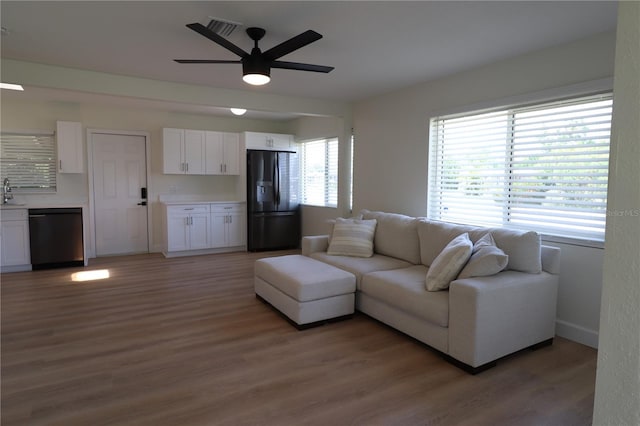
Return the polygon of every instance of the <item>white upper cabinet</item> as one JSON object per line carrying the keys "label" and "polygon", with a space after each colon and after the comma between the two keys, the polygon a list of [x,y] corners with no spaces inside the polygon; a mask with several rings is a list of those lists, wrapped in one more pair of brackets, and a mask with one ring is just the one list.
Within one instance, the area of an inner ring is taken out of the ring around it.
{"label": "white upper cabinet", "polygon": [[163,128],[163,174],[187,174],[200,175],[204,174],[205,131],[181,129]]}
{"label": "white upper cabinet", "polygon": [[163,174],[184,174],[184,160],[182,156],[183,155],[184,141],[184,129],[163,128]]}
{"label": "white upper cabinet", "polygon": [[205,135],[205,174],[212,175],[239,175],[240,171],[239,156],[239,134],[223,132],[207,131]]}
{"label": "white upper cabinet", "polygon": [[163,174],[217,175],[240,175],[239,152],[239,134],[222,132],[183,129],[163,128]]}
{"label": "white upper cabinet", "polygon": [[82,132],[82,124],[78,122],[61,121],[57,121],[56,132],[56,138],[58,158],[58,173],[84,173],[84,150]]}
{"label": "white upper cabinet", "polygon": [[195,130],[185,130],[184,145],[184,158],[186,166],[185,174],[201,175],[205,174],[205,131]]}
{"label": "white upper cabinet", "polygon": [[293,135],[287,134],[270,133],[248,132],[244,132],[243,135],[246,149],[265,150],[297,151]]}

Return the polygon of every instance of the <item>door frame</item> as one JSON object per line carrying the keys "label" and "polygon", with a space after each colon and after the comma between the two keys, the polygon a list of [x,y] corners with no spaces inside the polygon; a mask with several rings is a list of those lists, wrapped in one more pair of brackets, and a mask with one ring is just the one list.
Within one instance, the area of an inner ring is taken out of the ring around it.
{"label": "door frame", "polygon": [[144,137],[145,143],[145,161],[147,192],[147,254],[152,246],[151,235],[152,216],[150,199],[153,192],[151,186],[150,159],[151,161],[150,149],[151,141],[149,132],[139,131],[130,131],[87,128],[87,154],[88,168],[87,168],[89,191],[89,230],[90,240],[87,249],[87,257],[92,258],[97,257],[96,242],[95,203],[95,197],[93,173],[93,159],[94,145],[93,136],[97,134],[119,135],[126,136],[139,136]]}

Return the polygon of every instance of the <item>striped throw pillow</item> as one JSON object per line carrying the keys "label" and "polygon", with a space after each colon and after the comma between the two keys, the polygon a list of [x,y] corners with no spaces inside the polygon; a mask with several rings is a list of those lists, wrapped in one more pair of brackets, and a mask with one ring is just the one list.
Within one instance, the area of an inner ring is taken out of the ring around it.
{"label": "striped throw pillow", "polygon": [[376,219],[369,220],[351,219],[337,218],[334,225],[330,243],[327,252],[330,255],[341,255],[357,257],[371,257],[373,254],[373,242],[377,221]]}

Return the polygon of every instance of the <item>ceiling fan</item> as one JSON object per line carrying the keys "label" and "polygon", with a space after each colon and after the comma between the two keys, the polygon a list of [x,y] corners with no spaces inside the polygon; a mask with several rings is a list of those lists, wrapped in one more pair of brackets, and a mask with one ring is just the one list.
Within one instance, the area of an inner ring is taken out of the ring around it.
{"label": "ceiling fan", "polygon": [[218,64],[241,63],[243,67],[243,81],[253,85],[262,85],[269,82],[271,68],[276,68],[327,73],[332,71],[334,67],[301,63],[281,61],[278,59],[290,53],[322,38],[320,34],[312,30],[308,30],[263,52],[258,48],[258,43],[264,36],[266,32],[263,28],[251,27],[246,29],[246,33],[255,42],[250,54],[200,23],[193,23],[185,25],[189,28],[239,56],[240,60],[217,60],[195,59],[175,59],[176,62],[186,64]]}

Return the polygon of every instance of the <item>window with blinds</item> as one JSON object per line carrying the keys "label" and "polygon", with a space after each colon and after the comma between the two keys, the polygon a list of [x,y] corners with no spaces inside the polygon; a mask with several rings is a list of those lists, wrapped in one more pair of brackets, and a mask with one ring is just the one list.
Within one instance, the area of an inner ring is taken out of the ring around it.
{"label": "window with blinds", "polygon": [[438,220],[468,224],[511,227],[534,230],[544,234],[600,241],[604,240],[606,214],[608,166],[612,107],[612,94],[608,93],[573,99],[490,112],[438,117],[431,120],[428,213],[429,217]]}
{"label": "window with blinds", "polygon": [[303,143],[300,150],[301,164],[300,164],[302,203],[310,205],[320,206],[337,207],[338,167],[338,138],[311,141]]}
{"label": "window with blinds", "polygon": [[1,133],[0,138],[0,179],[9,178],[13,193],[31,193],[56,192],[56,174],[57,170],[55,142],[53,135],[33,134],[23,134]]}

